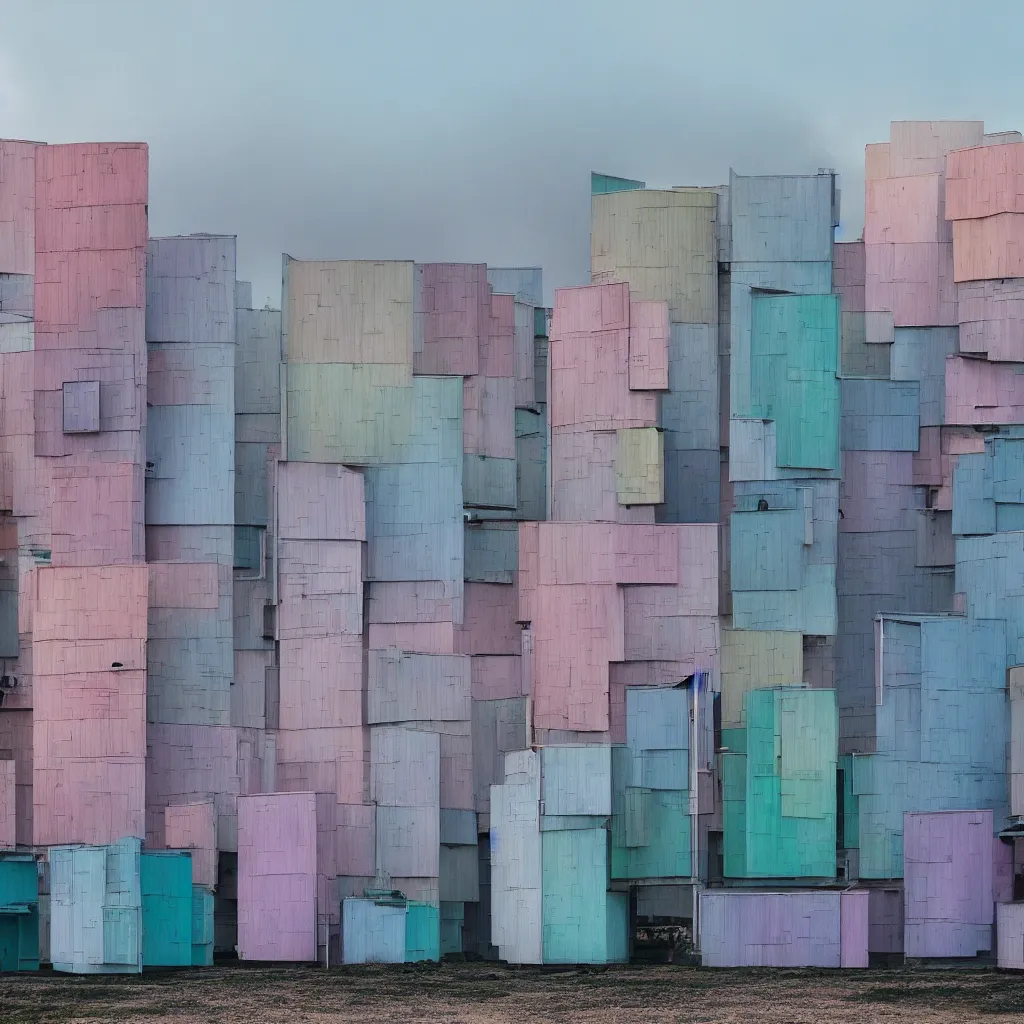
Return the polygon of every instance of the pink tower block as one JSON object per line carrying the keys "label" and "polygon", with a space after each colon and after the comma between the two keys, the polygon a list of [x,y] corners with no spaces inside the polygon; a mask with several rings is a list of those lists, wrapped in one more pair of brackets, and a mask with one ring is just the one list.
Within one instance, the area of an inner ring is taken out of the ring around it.
{"label": "pink tower block", "polygon": [[0,760],[0,850],[13,849],[16,845],[16,762],[12,759]]}
{"label": "pink tower block", "polygon": [[238,803],[238,953],[241,960],[312,962],[317,958],[317,800],[314,792],[239,797]]}
{"label": "pink tower block", "polygon": [[4,185],[0,190],[0,274],[33,275],[35,263],[35,164],[37,151],[42,147],[34,143],[1,140],[0,145],[0,181]]}
{"label": "pink tower block", "polygon": [[947,159],[946,184],[946,216],[952,221],[984,218],[1003,213],[1024,213],[1024,142],[1013,142],[1008,144],[978,147],[951,152]]}

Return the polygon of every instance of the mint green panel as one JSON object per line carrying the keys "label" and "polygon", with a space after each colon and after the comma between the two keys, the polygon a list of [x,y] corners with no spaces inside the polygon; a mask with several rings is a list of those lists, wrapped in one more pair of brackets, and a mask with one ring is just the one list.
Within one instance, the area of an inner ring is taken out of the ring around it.
{"label": "mint green panel", "polygon": [[746,696],[747,745],[746,772],[746,877],[834,877],[836,865],[836,781],[838,718],[834,691],[799,688],[777,688],[750,691]]}
{"label": "mint green panel", "polygon": [[141,854],[140,875],[142,898],[142,958],[144,967],[165,966],[189,966],[192,962],[192,932],[193,902],[191,854],[181,851],[156,851]]}
{"label": "mint green panel", "polygon": [[214,932],[214,899],[213,892],[201,886],[192,885],[192,922],[191,929],[192,957],[191,962],[193,966],[213,966]]}
{"label": "mint green panel", "polygon": [[645,182],[592,172],[591,177],[591,195],[596,195],[622,191],[642,189],[646,187]]}
{"label": "mint green panel", "polygon": [[[625,811],[625,843],[620,845],[618,831],[613,824],[612,877],[618,879],[639,879],[681,877],[691,877],[691,821],[689,813],[689,793],[685,791],[658,791],[630,788],[626,790]],[[643,842],[633,842],[636,830],[632,823],[638,818],[642,821],[643,831],[639,837]]]}
{"label": "mint green panel", "polygon": [[776,422],[777,465],[781,468],[839,470],[840,385],[837,376],[839,344],[839,298],[833,295],[754,295],[752,299],[750,415]]}
{"label": "mint green panel", "polygon": [[543,959],[545,963],[608,963],[608,871],[607,832],[603,829],[542,832],[542,891]]}
{"label": "mint green panel", "polygon": [[838,758],[838,768],[843,771],[843,829],[841,839],[843,849],[854,849],[859,847],[859,797],[854,793],[853,764],[854,759],[852,755],[845,755]]}
{"label": "mint green panel", "polygon": [[721,732],[722,740],[722,745],[731,753],[746,753],[746,728],[723,728]]}
{"label": "mint green panel", "polygon": [[[723,801],[723,870],[726,878],[742,878],[747,876],[746,863],[746,753],[721,754],[721,770]],[[746,730],[735,730],[744,732],[744,748]]]}
{"label": "mint green panel", "polygon": [[440,960],[440,927],[439,908],[430,904],[411,901],[407,904],[405,962],[436,961]]}
{"label": "mint green panel", "polygon": [[34,856],[17,854],[8,856],[0,855],[0,971],[16,971],[39,970],[39,957],[38,874]]}

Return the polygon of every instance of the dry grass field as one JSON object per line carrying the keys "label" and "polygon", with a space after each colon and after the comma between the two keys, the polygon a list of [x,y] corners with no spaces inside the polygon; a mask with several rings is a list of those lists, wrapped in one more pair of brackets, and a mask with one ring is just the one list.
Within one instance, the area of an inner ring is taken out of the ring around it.
{"label": "dry grass field", "polygon": [[835,972],[816,971],[716,970],[668,966],[585,968],[557,971],[479,963],[336,968],[331,970],[286,966],[251,966],[231,963],[204,970],[147,973],[140,977],[75,977],[50,973],[0,976],[0,1023],[37,1024],[110,1021],[169,1024],[236,1022],[243,1024],[438,1022],[449,1024],[519,1024],[526,1022],[617,1024],[690,1024],[720,1022],[756,1022],[760,1024],[858,1024],[869,1022],[1019,1022],[1024,1020],[1024,977],[989,970],[945,971],[882,970]]}

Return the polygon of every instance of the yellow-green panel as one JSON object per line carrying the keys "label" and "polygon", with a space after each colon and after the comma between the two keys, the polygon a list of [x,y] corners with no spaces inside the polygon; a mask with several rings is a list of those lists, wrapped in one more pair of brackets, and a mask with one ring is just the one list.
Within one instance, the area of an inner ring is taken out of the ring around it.
{"label": "yellow-green panel", "polygon": [[629,505],[660,504],[664,502],[665,481],[664,476],[664,435],[656,428],[627,428],[617,430],[616,483],[618,504]]}
{"label": "yellow-green panel", "polygon": [[721,636],[722,721],[724,727],[742,725],[745,694],[753,689],[801,684],[803,675],[803,637],[799,632],[739,630],[724,629]]}

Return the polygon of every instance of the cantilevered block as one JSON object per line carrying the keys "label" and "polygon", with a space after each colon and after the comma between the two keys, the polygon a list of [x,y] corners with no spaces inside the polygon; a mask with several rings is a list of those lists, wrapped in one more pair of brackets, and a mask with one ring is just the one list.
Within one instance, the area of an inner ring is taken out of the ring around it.
{"label": "cantilevered block", "polygon": [[947,158],[946,177],[946,217],[953,221],[980,219],[1004,213],[1024,213],[1024,144],[1018,141],[1000,145],[985,145],[951,152]]}
{"label": "cantilevered block", "polygon": [[945,416],[947,424],[962,425],[1006,424],[1024,422],[1024,367],[1016,364],[1000,363],[996,364],[977,359],[967,359],[953,356],[946,361],[946,375]]}
{"label": "cantilevered block", "polygon": [[277,469],[278,512],[277,531],[282,540],[302,540],[361,541],[366,539],[365,504],[362,473],[336,464],[280,462]]}
{"label": "cantilevered block", "polygon": [[994,279],[1018,278],[1024,276],[1024,213],[1000,213],[985,218],[953,221],[953,236],[954,280],[960,282]]}
{"label": "cantilevered block", "polygon": [[413,364],[416,374],[469,375],[480,373],[480,340],[490,333],[491,300],[486,266],[481,264],[417,264],[415,268],[414,299],[415,336]]}
{"label": "cantilevered block", "polygon": [[665,491],[664,464],[664,436],[656,427],[621,429],[617,431],[616,486],[618,502],[623,505],[659,504],[664,501]]}

